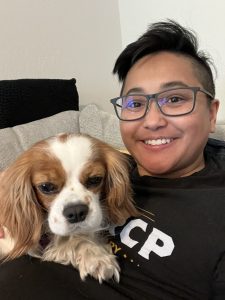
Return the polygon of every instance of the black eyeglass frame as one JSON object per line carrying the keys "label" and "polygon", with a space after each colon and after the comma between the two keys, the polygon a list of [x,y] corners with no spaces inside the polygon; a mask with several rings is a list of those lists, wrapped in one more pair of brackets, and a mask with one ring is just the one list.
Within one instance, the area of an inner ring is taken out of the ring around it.
{"label": "black eyeglass frame", "polygon": [[[196,96],[197,92],[201,92],[205,94],[212,100],[214,99],[214,97],[211,93],[204,89],[200,87],[176,87],[178,88],[173,88],[162,91],[157,93],[151,94],[131,94],[131,95],[138,96],[138,95],[147,97],[146,98],[147,102],[146,108],[144,114],[140,117],[133,119],[124,119],[120,117],[116,107],[118,106],[123,107],[116,103],[117,101],[118,100],[124,97],[128,97],[129,95],[126,95],[114,98],[109,101],[114,105],[114,109],[119,120],[124,121],[135,121],[144,118],[148,112],[149,106],[150,101],[155,101],[157,106],[162,114],[166,116],[173,117],[177,117],[189,114],[194,110],[196,102]],[[157,100],[158,96],[159,95],[165,92],[170,91],[176,90],[180,90],[181,89],[188,89],[193,91],[194,97],[193,101],[193,105],[192,109],[188,112],[176,115],[174,115],[168,114],[163,112],[160,105]]]}

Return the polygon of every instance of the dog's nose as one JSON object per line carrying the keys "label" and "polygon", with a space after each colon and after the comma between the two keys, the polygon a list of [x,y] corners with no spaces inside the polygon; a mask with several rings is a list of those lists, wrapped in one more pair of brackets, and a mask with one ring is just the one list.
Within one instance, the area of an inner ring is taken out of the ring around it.
{"label": "dog's nose", "polygon": [[63,214],[69,223],[75,223],[84,221],[88,213],[88,206],[84,204],[73,204],[66,206],[63,211]]}

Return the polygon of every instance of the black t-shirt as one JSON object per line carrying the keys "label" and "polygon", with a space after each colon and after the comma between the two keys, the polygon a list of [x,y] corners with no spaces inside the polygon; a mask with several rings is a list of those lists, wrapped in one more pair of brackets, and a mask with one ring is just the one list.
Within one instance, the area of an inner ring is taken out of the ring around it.
{"label": "black t-shirt", "polygon": [[185,299],[192,300],[199,299],[204,300],[208,299],[219,300],[225,299],[225,143],[210,139],[205,150],[206,167],[201,171],[190,176],[176,179],[163,179],[146,176],[139,177],[134,162],[131,174],[134,190],[136,203],[141,212],[141,216],[137,218],[128,220],[124,226],[114,228],[113,235],[110,240],[114,252],[118,257],[121,268],[121,279],[119,284],[112,281],[100,285],[95,279],[87,278],[86,282],[81,282],[78,273],[72,268],[53,263],[43,262],[26,256],[6,264],[0,267],[0,299],[47,299],[133,299],[138,300],[148,299],[153,300],[157,299],[168,300]]}
{"label": "black t-shirt", "polygon": [[212,152],[212,144],[208,146],[205,152],[206,166],[203,170],[187,177],[172,179],[157,178],[146,176],[139,177],[135,166],[132,175],[136,205],[141,209],[142,217],[129,220],[125,226],[115,229],[115,236],[111,242],[116,254],[120,257],[122,270],[121,283],[127,290],[127,295],[132,299],[215,299],[216,295],[220,295],[221,299],[225,299],[225,152],[218,142]]}

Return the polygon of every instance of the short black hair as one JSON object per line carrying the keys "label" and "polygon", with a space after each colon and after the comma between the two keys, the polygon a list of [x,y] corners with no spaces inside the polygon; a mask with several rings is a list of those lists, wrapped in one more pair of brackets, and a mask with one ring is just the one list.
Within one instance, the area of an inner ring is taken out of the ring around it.
{"label": "short black hair", "polygon": [[212,72],[211,65],[215,68],[209,56],[204,52],[198,50],[198,41],[194,32],[185,28],[173,20],[169,20],[164,22],[158,22],[151,24],[146,32],[134,42],[128,45],[122,52],[117,59],[113,69],[113,74],[117,74],[120,81],[124,83],[128,72],[131,68],[138,60],[147,55],[163,51],[166,51],[183,55],[190,58],[193,63],[198,76],[204,88],[210,92],[215,97],[215,86]]}

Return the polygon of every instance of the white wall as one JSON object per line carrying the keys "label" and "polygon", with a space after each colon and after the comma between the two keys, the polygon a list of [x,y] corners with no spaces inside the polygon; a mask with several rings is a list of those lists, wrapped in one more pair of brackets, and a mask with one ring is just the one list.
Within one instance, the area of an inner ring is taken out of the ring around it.
{"label": "white wall", "polygon": [[168,18],[174,19],[183,25],[192,29],[198,34],[200,48],[206,50],[212,57],[217,69],[216,88],[217,92],[216,95],[221,101],[218,120],[225,120],[225,37],[225,19],[224,15],[225,9],[225,2],[222,0],[182,0],[184,1],[176,0],[118,0],[119,2],[120,21],[121,25],[122,43],[123,47],[137,39],[141,34],[145,32],[150,23],[164,20]]}
{"label": "white wall", "polygon": [[111,73],[115,60],[123,48],[129,43],[133,41],[146,30],[149,23],[167,18],[172,18],[194,29],[199,34],[200,46],[211,53],[218,68],[218,77],[216,83],[218,97],[221,101],[219,119],[225,119],[225,41],[224,37],[225,29],[225,20],[224,16],[225,4],[224,0],[182,0],[160,0],[37,0],[0,0],[0,79],[29,78],[76,78],[80,99],[80,104],[97,103],[99,107],[113,113],[112,105],[108,102],[110,98],[115,97],[119,94],[119,85],[115,77]]}
{"label": "white wall", "polygon": [[118,1],[111,0],[11,0],[0,0],[0,79],[31,78],[69,78],[76,77],[78,89],[80,96],[80,104],[83,105],[90,103],[97,102],[101,108],[109,111],[113,111],[109,99],[116,96],[119,92],[119,86],[116,79],[112,76],[111,72],[116,57],[121,50],[121,35],[119,19]]}

